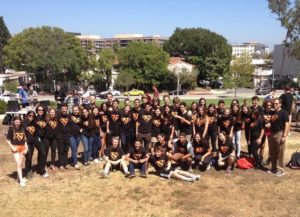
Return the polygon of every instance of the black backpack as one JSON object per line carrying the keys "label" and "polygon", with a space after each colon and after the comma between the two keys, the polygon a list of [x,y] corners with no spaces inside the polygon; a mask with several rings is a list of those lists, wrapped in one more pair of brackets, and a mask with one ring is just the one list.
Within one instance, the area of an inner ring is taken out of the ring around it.
{"label": "black backpack", "polygon": [[12,119],[12,115],[8,114],[6,114],[2,122],[3,125],[11,125]]}
{"label": "black backpack", "polygon": [[288,166],[292,169],[300,169],[300,151],[298,150],[292,154],[291,159],[288,164]]}

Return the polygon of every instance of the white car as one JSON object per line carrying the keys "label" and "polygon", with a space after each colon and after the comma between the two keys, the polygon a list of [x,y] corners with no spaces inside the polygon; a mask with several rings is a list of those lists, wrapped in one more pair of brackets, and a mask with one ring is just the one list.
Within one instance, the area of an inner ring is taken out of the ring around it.
{"label": "white car", "polygon": [[106,94],[110,93],[114,96],[120,96],[121,92],[120,94],[120,91],[114,90],[106,90],[108,91],[104,91],[99,94],[104,95],[108,95]]}
{"label": "white car", "polygon": [[16,95],[15,94],[7,93],[4,92],[4,93],[0,95],[0,100],[2,100],[6,102],[6,103],[10,100],[15,100],[16,99]]}

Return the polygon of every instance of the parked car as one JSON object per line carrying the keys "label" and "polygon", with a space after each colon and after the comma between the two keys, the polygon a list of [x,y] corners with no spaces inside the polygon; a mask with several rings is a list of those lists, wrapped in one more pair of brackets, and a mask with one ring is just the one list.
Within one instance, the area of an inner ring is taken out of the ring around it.
{"label": "parked car", "polygon": [[[178,94],[180,95],[184,95],[188,92],[184,89],[180,89],[182,90],[179,90]],[[172,90],[174,91],[170,91],[169,94],[170,95],[177,95],[177,90]]]}
{"label": "parked car", "polygon": [[129,91],[124,93],[125,96],[140,96],[144,94],[144,91],[136,89],[133,89]]}
{"label": "parked car", "polygon": [[6,104],[9,100],[13,100],[16,99],[16,94],[11,93],[7,92],[4,92],[4,93],[0,95],[0,100],[2,100],[6,102]]}
{"label": "parked car", "polygon": [[257,88],[255,92],[256,92],[256,95],[265,95],[269,94],[272,89],[271,87],[259,87],[261,88]]}
{"label": "parked car", "polygon": [[120,91],[116,90],[109,90],[101,92],[98,94],[96,95],[101,99],[106,99],[107,98],[107,94],[110,93],[114,96],[120,96],[121,95]]}
{"label": "parked car", "polygon": [[216,81],[212,81],[210,84],[210,87],[214,89],[222,89],[224,87],[223,82],[219,80],[214,80]]}
{"label": "parked car", "polygon": [[199,83],[200,86],[209,86],[210,85],[210,81],[208,80],[200,80]]}

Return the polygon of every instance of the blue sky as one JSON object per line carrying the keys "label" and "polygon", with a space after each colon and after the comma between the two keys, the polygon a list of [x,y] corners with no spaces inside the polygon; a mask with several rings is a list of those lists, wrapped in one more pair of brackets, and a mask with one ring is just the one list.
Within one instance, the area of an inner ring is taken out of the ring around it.
{"label": "blue sky", "polygon": [[118,0],[109,1],[97,0],[0,0],[0,16],[3,16],[7,26],[12,34],[20,33],[24,28],[46,25],[61,27],[66,31],[79,32],[83,34],[98,34],[104,37],[110,37],[116,34],[125,33],[140,33],[146,35],[158,34],[164,36],[170,36],[176,27],[198,27],[207,28],[220,34],[226,37],[230,43],[239,43],[249,41],[255,41],[264,43],[272,47],[273,45],[281,42],[285,35],[285,31],[275,17],[269,10],[267,0],[128,0],[124,1]]}

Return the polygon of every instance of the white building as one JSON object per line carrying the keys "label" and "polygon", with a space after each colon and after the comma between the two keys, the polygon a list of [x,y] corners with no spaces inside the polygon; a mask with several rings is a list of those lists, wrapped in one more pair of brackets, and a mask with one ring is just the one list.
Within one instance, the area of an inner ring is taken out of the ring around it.
{"label": "white building", "polygon": [[179,57],[171,57],[169,63],[167,67],[169,71],[172,71],[176,73],[180,73],[184,71],[189,72],[189,73],[193,71],[195,67],[193,64],[188,63],[184,61]]}
{"label": "white building", "polygon": [[27,83],[31,80],[30,79],[28,75],[25,71],[20,71],[18,72],[12,71],[10,69],[9,73],[0,74],[0,91],[3,92],[3,87],[5,82],[15,81],[19,83]]}
{"label": "white building", "polygon": [[271,67],[272,67],[271,64],[273,63],[269,63],[270,60],[258,59],[253,59],[252,62],[255,68],[253,74],[252,72],[253,78],[254,87],[259,87],[270,86],[271,78],[273,71]]}
{"label": "white building", "polygon": [[251,55],[252,54],[256,54],[260,55],[269,54],[270,52],[270,51],[269,47],[263,44],[254,42],[248,42],[238,45],[232,45],[232,55],[238,57],[240,57],[243,53],[247,53]]}

